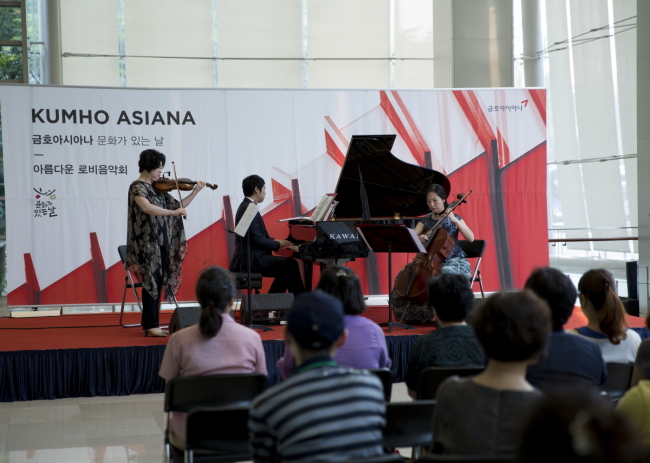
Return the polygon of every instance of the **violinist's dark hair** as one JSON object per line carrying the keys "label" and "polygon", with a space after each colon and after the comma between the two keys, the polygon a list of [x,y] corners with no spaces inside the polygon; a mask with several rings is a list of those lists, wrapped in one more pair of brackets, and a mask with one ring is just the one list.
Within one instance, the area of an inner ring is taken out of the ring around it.
{"label": "violinist's dark hair", "polygon": [[166,161],[166,158],[164,154],[154,149],[148,149],[140,152],[140,158],[138,164],[140,173],[144,171],[150,172],[153,170],[158,169],[161,165],[164,166]]}
{"label": "violinist's dark hair", "polygon": [[200,275],[197,282],[195,291],[197,300],[203,309],[199,323],[199,328],[202,334],[208,338],[212,338],[216,336],[220,329],[223,323],[221,315],[228,306],[229,301],[234,298],[235,290],[234,276],[227,270],[216,266],[212,266],[203,270]]}
{"label": "violinist's dark hair", "polygon": [[448,194],[444,188],[444,187],[438,184],[431,184],[428,188],[426,192],[426,194],[433,192],[437,194],[442,200],[443,198],[445,208],[449,207],[448,201],[447,203]]}
{"label": "violinist's dark hair", "polygon": [[574,309],[577,296],[577,291],[574,284],[569,277],[557,269],[548,267],[535,269],[527,279],[524,288],[532,291],[547,302],[551,311],[554,331],[562,331],[563,327],[571,316]]}
{"label": "violinist's dark hair", "polygon": [[260,176],[256,175],[251,175],[247,177],[242,181],[242,187],[244,196],[249,197],[255,193],[255,188],[257,188],[261,191],[265,184],[265,182]]}
{"label": "violinist's dark hair", "polygon": [[443,273],[432,279],[428,282],[429,306],[436,311],[436,315],[441,321],[448,322],[461,322],[467,317],[474,303],[474,295],[467,277],[457,274]]}
{"label": "violinist's dark hair", "polygon": [[625,319],[625,309],[615,290],[615,281],[613,275],[608,271],[604,269],[592,269],[583,274],[578,284],[578,289],[581,294],[590,301],[598,316],[599,329],[608,337],[610,342],[616,345],[626,338],[626,333],[627,323]]}
{"label": "violinist's dark hair", "polygon": [[355,273],[349,268],[340,266],[330,266],[321,275],[317,288],[329,294],[334,296],[343,303],[344,313],[348,315],[359,315],[365,311],[366,307],[359,279]]}
{"label": "violinist's dark hair", "polygon": [[469,318],[476,335],[488,358],[500,361],[522,361],[541,357],[545,352],[551,332],[551,315],[547,303],[529,290],[524,290],[520,292],[503,292],[492,295],[486,299],[484,303],[475,308]]}

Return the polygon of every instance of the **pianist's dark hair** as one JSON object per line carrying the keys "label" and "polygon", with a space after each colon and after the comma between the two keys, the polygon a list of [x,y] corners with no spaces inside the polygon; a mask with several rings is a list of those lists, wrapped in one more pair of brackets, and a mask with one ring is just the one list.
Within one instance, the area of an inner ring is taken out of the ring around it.
{"label": "pianist's dark hair", "polygon": [[359,279],[355,273],[349,268],[340,266],[330,266],[321,275],[317,288],[338,298],[343,304],[345,314],[350,315],[359,315],[365,311],[366,307]]}
{"label": "pianist's dark hair", "polygon": [[144,171],[151,172],[151,171],[159,168],[162,163],[164,167],[166,159],[165,155],[158,151],[154,149],[148,149],[141,152],[138,164],[140,173]]}
{"label": "pianist's dark hair", "polygon": [[251,175],[247,177],[242,181],[242,188],[244,194],[247,198],[255,193],[255,188],[257,188],[261,191],[265,184],[265,182],[260,176],[256,175]]}
{"label": "pianist's dark hair", "polygon": [[444,206],[446,209],[449,205],[447,202],[448,195],[444,188],[441,185],[437,184],[431,184],[428,188],[426,192],[428,196],[428,193],[433,192],[437,194],[444,202]]}
{"label": "pianist's dark hair", "polygon": [[234,277],[228,270],[215,266],[210,266],[202,271],[198,279],[195,291],[197,299],[202,308],[202,312],[199,323],[200,332],[207,338],[212,338],[216,336],[220,329],[223,322],[221,316],[228,306],[228,303],[233,299],[235,291]]}

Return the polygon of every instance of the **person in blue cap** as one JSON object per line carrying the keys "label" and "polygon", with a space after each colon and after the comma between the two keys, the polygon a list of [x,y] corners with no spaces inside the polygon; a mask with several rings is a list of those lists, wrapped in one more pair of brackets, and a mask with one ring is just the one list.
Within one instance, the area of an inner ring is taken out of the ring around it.
{"label": "person in blue cap", "polygon": [[367,371],[339,367],[332,357],[347,339],[342,302],[328,294],[317,290],[297,297],[288,314],[285,340],[296,360],[297,370],[291,378],[256,398],[249,411],[249,425],[251,453],[255,462],[276,462],[280,461],[305,462],[340,461],[377,456],[384,453],[382,446],[382,431],[385,424],[385,403],[383,387],[378,377]]}

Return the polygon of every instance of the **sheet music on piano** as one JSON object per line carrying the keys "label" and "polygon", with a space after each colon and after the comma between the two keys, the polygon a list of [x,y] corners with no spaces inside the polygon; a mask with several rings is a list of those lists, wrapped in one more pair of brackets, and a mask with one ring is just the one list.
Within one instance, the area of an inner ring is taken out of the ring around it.
{"label": "sheet music on piano", "polygon": [[327,193],[322,197],[314,211],[310,217],[296,217],[278,220],[281,222],[299,220],[317,222],[329,220],[333,214],[336,206],[338,204],[335,200],[337,193]]}

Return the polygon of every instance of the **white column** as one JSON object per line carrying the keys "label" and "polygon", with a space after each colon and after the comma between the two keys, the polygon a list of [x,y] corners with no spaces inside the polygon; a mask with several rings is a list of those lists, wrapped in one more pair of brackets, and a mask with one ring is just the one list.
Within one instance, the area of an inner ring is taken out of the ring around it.
{"label": "white column", "polygon": [[434,87],[441,88],[513,87],[513,23],[512,0],[434,0],[433,14],[434,20]]}
{"label": "white column", "polygon": [[638,184],[639,268],[639,296],[640,312],[643,317],[648,314],[648,302],[650,271],[650,180],[650,128],[650,48],[644,45],[650,43],[650,3],[646,0],[638,0],[637,5],[637,131],[638,144],[637,148]]}
{"label": "white column", "polygon": [[43,23],[46,29],[42,35],[45,42],[44,51],[45,55],[43,83],[53,85],[62,85],[62,66],[60,24],[60,15],[59,0],[49,0],[42,3],[43,8],[42,13],[46,19]]}

